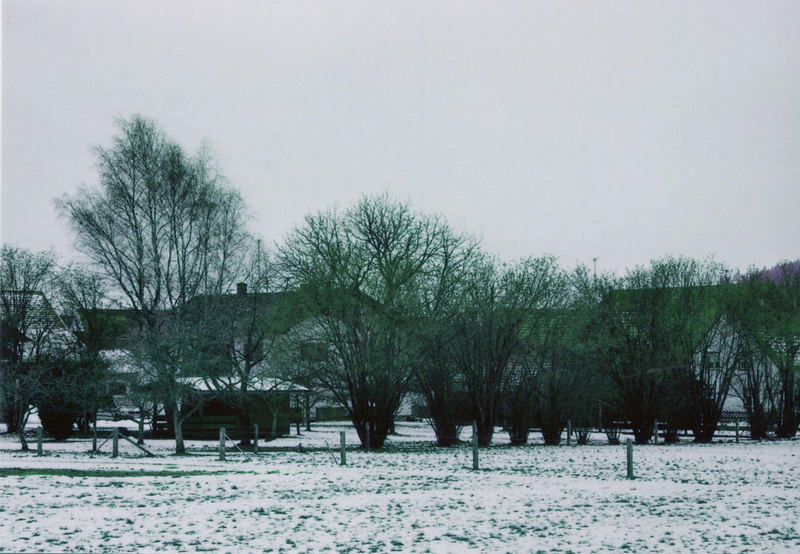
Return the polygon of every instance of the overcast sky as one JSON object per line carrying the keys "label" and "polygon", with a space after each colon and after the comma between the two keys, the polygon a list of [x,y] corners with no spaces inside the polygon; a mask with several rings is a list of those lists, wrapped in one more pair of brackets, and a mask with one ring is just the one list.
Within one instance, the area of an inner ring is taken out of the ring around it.
{"label": "overcast sky", "polygon": [[269,242],[278,241],[307,214],[337,204],[345,208],[366,193],[386,192],[424,212],[443,214],[454,226],[481,238],[486,249],[508,259],[550,253],[566,267],[598,257],[598,270],[618,271],[667,254],[708,255],[739,268],[800,258],[800,2],[678,2],[538,2],[292,1],[278,2],[48,2],[24,0],[2,2],[2,240],[11,244],[73,256],[73,239],[65,221],[57,219],[52,199],[98,183],[92,147],[111,144],[116,119],[139,113],[158,122],[168,135],[192,152],[204,142],[210,144],[225,175],[243,194],[253,213],[251,229]]}

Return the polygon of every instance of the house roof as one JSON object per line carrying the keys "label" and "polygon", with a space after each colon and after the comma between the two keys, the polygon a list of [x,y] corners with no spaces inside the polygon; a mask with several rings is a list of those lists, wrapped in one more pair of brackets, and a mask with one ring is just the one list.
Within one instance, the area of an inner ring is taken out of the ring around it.
{"label": "house roof", "polygon": [[23,334],[29,330],[34,329],[50,328],[64,325],[43,292],[39,291],[15,290],[1,290],[0,295],[0,316],[7,329],[14,329]]}
{"label": "house roof", "polygon": [[298,290],[291,291],[256,293],[240,293],[217,295],[201,295],[194,298],[187,303],[187,309],[202,310],[220,314],[227,314],[243,322],[252,319],[265,330],[273,334],[283,334],[299,323],[308,318],[312,312],[307,297]]}
{"label": "house roof", "polygon": [[[286,392],[308,392],[310,389],[298,384],[276,378],[262,377],[253,379],[249,383],[248,389],[253,392],[269,392],[273,391]],[[199,377],[186,377],[179,379],[179,382],[186,386],[198,391],[213,391],[236,390],[239,381],[232,377],[217,378],[215,383],[210,380]]]}
{"label": "house roof", "polygon": [[115,309],[107,308],[105,309],[79,310],[79,316],[82,322],[82,328],[75,332],[84,343],[91,342],[91,346],[98,350],[112,350],[124,347],[129,339],[131,333],[139,327],[134,311],[130,309]]}

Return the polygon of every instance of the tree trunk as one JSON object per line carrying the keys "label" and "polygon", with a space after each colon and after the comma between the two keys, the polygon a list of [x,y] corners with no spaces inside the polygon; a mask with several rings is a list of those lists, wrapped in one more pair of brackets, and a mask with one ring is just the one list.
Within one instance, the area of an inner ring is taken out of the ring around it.
{"label": "tree trunk", "polygon": [[545,444],[549,446],[556,446],[560,444],[563,427],[560,423],[544,423],[543,421],[541,431]]}
{"label": "tree trunk", "polygon": [[243,447],[249,447],[251,444],[250,435],[252,431],[251,416],[249,406],[246,397],[240,402],[238,408],[240,441],[239,445]]}
{"label": "tree trunk", "polygon": [[635,444],[642,445],[648,444],[652,436],[654,419],[646,419],[648,420],[632,421],[632,429],[634,436]]}
{"label": "tree trunk", "polygon": [[22,451],[28,451],[29,447],[26,439],[24,435],[24,431],[25,423],[23,414],[18,410],[16,416],[17,416],[16,425],[17,434],[20,442]]}
{"label": "tree trunk", "polygon": [[161,435],[157,430],[158,414],[159,410],[158,409],[158,402],[154,400],[152,407],[152,419],[151,428],[153,432],[152,435],[154,437]]}
{"label": "tree trunk", "polygon": [[368,421],[364,419],[356,419],[354,416],[353,421],[363,448],[368,450],[382,448],[388,435],[389,427],[389,423],[385,421]]}
{"label": "tree trunk", "polygon": [[694,442],[701,443],[711,443],[718,426],[719,420],[721,416],[721,409],[717,409],[717,404],[713,398],[709,397],[705,397],[700,400],[700,405],[696,412],[692,428],[692,432],[694,436]]}
{"label": "tree trunk", "polygon": [[452,404],[452,398],[450,404],[441,396],[435,396],[432,394],[425,395],[425,400],[430,418],[429,422],[435,433],[437,441],[437,446],[444,447],[451,446],[457,444],[459,440],[459,427],[456,422],[455,411]]}
{"label": "tree trunk", "polygon": [[166,432],[168,436],[176,433],[175,426],[175,421],[176,413],[178,413],[178,417],[180,417],[177,408],[177,403],[173,403],[175,404],[165,402],[165,412],[167,427]]}
{"label": "tree trunk", "polygon": [[304,415],[305,421],[306,431],[311,431],[310,413],[310,409],[309,394],[307,391],[304,395]]}
{"label": "tree trunk", "polygon": [[7,426],[7,433],[14,434],[17,432],[17,423],[16,410],[14,409],[13,402],[8,402],[8,398],[14,398],[8,394],[5,399],[8,403],[3,411],[3,418],[6,422]]}
{"label": "tree trunk", "polygon": [[176,402],[172,408],[173,416],[172,420],[175,434],[175,453],[179,455],[185,454],[185,448],[182,430],[182,421],[179,409]]}
{"label": "tree trunk", "polygon": [[437,446],[444,447],[453,446],[459,442],[459,430],[457,425],[451,421],[438,421],[440,422],[431,421],[431,424],[435,432],[437,440]]}
{"label": "tree trunk", "polygon": [[750,429],[750,438],[753,440],[761,440],[766,438],[769,423],[767,415],[761,406],[747,411],[748,422]]}
{"label": "tree trunk", "polygon": [[507,431],[509,435],[511,445],[521,446],[527,444],[529,435],[530,420],[526,417],[516,413],[517,417],[512,417],[511,421],[509,422]]}
{"label": "tree trunk", "polygon": [[781,408],[776,434],[777,438],[791,438],[796,435],[798,423],[795,408],[795,401],[794,380],[793,376],[785,376],[782,380],[781,401]]}
{"label": "tree trunk", "polygon": [[494,420],[492,415],[477,418],[478,437],[479,447],[485,447],[490,445],[493,436],[494,430]]}

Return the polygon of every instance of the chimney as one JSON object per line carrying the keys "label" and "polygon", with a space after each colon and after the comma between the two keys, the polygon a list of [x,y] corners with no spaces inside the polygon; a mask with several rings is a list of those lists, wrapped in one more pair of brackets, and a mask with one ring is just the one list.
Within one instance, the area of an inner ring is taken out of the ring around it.
{"label": "chimney", "polygon": [[240,282],[238,283],[237,284],[237,295],[243,296],[247,294],[247,284],[244,282]]}

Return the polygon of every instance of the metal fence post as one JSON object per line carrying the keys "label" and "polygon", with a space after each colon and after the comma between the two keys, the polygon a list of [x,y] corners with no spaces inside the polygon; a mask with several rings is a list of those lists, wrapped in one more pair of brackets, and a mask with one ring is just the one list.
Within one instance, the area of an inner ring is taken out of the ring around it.
{"label": "metal fence post", "polygon": [[258,450],[259,430],[259,426],[256,422],[256,424],[254,424],[254,435],[253,450],[253,454],[256,455],[258,454]]}
{"label": "metal fence post", "polygon": [[119,453],[119,429],[114,427],[112,437],[112,458],[118,457]]}
{"label": "metal fence post", "polygon": [[225,461],[225,451],[226,445],[225,438],[226,434],[225,431],[225,427],[220,427],[219,434],[219,461]]}
{"label": "metal fence post", "polygon": [[43,429],[40,425],[37,430],[37,456],[43,456]]}
{"label": "metal fence post", "polygon": [[340,450],[341,464],[342,466],[346,465],[346,442],[345,431],[340,431]]}

